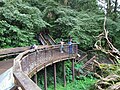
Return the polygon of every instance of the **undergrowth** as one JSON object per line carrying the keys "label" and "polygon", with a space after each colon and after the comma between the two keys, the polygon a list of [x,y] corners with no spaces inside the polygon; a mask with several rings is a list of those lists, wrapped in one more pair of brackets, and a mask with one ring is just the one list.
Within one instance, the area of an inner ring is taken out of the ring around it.
{"label": "undergrowth", "polygon": [[[63,72],[62,63],[57,63],[56,67],[57,66],[56,70],[57,68],[57,75],[56,80],[57,78],[57,83],[56,90],[94,90],[93,87],[94,89],[94,84],[96,81],[96,80],[92,75],[91,73],[88,73],[87,76],[83,76],[82,73],[84,73],[81,68],[83,64],[83,63],[76,64],[75,62],[75,79],[73,83],[72,78],[72,70],[71,65],[72,67],[72,62],[69,60],[65,62],[66,72],[66,81],[67,83],[65,88],[63,84],[64,84],[63,80],[64,82],[63,77]],[[48,89],[46,90],[54,90],[54,83],[53,66],[49,66],[48,68],[47,66],[47,81]],[[44,88],[44,71],[43,69],[40,73],[39,71],[38,80],[38,84],[43,90]]]}
{"label": "undergrowth", "polygon": [[[65,86],[64,88],[62,84],[57,84],[57,86],[56,90],[91,90],[89,89],[93,90],[95,90],[90,88],[93,87],[94,83],[95,83],[96,79],[92,77],[84,77],[80,80],[75,80],[74,82],[68,83],[67,84],[66,88]],[[52,85],[48,87],[48,90],[54,90],[54,86]]]}

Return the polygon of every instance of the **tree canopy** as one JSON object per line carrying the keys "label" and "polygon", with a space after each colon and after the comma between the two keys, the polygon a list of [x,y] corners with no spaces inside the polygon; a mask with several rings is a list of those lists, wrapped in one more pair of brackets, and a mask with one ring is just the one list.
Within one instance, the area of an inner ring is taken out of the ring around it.
{"label": "tree canopy", "polygon": [[[0,3],[0,43],[1,43],[0,47],[3,48],[10,47],[25,46],[30,45],[34,43],[38,43],[35,37],[37,33],[38,33],[45,28],[48,28],[53,38],[58,42],[62,38],[66,41],[67,41],[69,36],[73,38],[73,41],[78,43],[80,48],[84,50],[88,50],[94,48],[94,44],[96,40],[96,36],[100,34],[103,30],[104,14],[103,6],[102,6],[97,3],[102,1],[100,0],[2,0]],[[109,32],[109,37],[117,48],[120,49],[120,38],[119,40],[120,34],[120,17],[119,6],[117,0],[113,1],[114,0],[108,0],[109,2],[108,4],[107,0],[106,1],[107,6],[106,10],[108,15],[107,16],[107,22],[106,27]],[[104,42],[103,45],[105,45]]]}

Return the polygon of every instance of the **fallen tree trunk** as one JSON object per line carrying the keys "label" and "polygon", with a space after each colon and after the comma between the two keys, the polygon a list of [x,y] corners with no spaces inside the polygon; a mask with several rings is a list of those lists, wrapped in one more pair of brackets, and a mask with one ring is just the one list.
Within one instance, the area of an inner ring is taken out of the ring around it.
{"label": "fallen tree trunk", "polygon": [[96,89],[97,90],[120,90],[120,76],[118,75],[112,74],[114,75],[110,75],[105,78],[102,78],[100,81],[99,79],[95,85]]}

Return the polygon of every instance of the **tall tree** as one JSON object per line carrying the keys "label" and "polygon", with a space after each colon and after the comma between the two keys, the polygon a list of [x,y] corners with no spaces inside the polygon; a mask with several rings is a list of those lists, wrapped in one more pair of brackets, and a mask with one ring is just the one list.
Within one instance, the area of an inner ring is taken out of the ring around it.
{"label": "tall tree", "polygon": [[118,4],[118,0],[115,0],[115,2],[114,13],[116,13]]}
{"label": "tall tree", "polygon": [[107,15],[109,16],[111,14],[112,10],[112,0],[108,0],[106,1],[107,3]]}
{"label": "tall tree", "polygon": [[67,5],[68,1],[69,0],[64,0],[64,5]]}

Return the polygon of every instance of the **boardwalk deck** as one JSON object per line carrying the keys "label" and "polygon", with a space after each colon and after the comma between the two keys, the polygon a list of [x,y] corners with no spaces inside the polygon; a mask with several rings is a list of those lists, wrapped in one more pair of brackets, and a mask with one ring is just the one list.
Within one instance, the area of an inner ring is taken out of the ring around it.
{"label": "boardwalk deck", "polygon": [[6,61],[0,61],[0,74],[4,73],[4,72],[13,66],[13,59],[10,59]]}
{"label": "boardwalk deck", "polygon": [[[13,72],[15,80],[15,85],[21,86],[20,87],[24,90],[33,90],[35,87],[35,90],[41,90],[35,83],[30,80],[30,78],[34,75],[39,71],[42,69],[47,67],[48,66],[61,61],[68,60],[73,59],[71,60],[75,59],[75,58],[77,54],[77,44],[73,44],[73,49],[72,54],[69,54],[69,46],[67,45],[64,46],[64,51],[65,49],[64,53],[60,53],[60,45],[48,46],[48,45],[40,47],[39,47],[36,49],[29,49],[21,53],[15,58],[14,59],[14,63],[13,65],[13,60],[1,61],[0,64],[1,73],[5,72],[8,69],[13,66]],[[11,52],[9,50],[6,52],[2,53],[2,50],[1,52],[1,56],[2,54],[4,55],[4,53],[6,54],[10,54]],[[13,54],[14,50],[12,50],[12,52]],[[15,53],[17,51],[16,49]]]}

